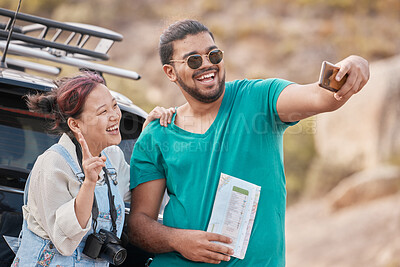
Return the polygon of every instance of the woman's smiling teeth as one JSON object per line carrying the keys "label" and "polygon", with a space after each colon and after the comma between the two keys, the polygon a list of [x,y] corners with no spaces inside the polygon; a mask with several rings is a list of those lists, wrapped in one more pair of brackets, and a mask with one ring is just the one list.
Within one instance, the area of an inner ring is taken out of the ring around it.
{"label": "woman's smiling teeth", "polygon": [[113,125],[115,126],[112,126],[106,129],[107,132],[117,131],[118,129],[118,125]]}

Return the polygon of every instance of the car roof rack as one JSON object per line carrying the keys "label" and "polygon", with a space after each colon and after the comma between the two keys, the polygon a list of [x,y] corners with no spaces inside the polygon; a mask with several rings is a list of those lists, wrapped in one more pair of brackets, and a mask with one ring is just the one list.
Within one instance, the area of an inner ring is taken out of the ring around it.
{"label": "car roof rack", "polygon": [[[21,21],[27,25],[22,26],[15,23],[14,30],[11,36],[11,42],[8,48],[9,53],[15,55],[25,57],[37,58],[58,63],[77,67],[80,69],[86,69],[117,76],[136,80],[140,79],[140,75],[136,72],[120,68],[113,67],[93,62],[94,61],[105,61],[109,59],[108,52],[115,41],[122,41],[123,35],[104,28],[86,24],[60,22],[53,20],[22,13],[18,13],[16,17],[16,22]],[[5,50],[6,45],[6,40],[14,20],[15,12],[0,7],[0,16],[8,18],[8,22],[4,24],[0,32],[0,49]],[[33,64],[28,61],[13,61],[13,65],[24,68],[30,68],[36,70],[55,74],[54,68],[51,72],[48,68]],[[88,48],[89,40],[97,44],[94,48]]]}

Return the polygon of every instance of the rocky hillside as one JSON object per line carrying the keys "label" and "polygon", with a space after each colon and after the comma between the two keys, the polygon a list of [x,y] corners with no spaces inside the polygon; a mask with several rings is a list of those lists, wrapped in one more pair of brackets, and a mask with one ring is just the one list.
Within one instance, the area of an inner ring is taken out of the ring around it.
{"label": "rocky hillside", "polygon": [[[281,77],[301,83],[317,81],[321,62],[325,60],[336,62],[353,53],[361,55],[371,61],[392,56],[400,53],[399,24],[400,2],[396,0],[382,0],[378,1],[364,0],[355,1],[351,0],[329,1],[317,0],[283,0],[279,1],[267,0],[199,0],[195,1],[177,0],[113,0],[66,0],[60,1],[44,0],[24,1],[21,11],[34,14],[48,16],[61,21],[74,21],[94,24],[112,29],[124,35],[124,41],[115,45],[111,51],[112,64],[127,67],[142,74],[142,80],[138,82],[126,82],[119,80],[109,81],[114,89],[122,91],[148,110],[157,105],[175,106],[180,104],[184,101],[175,86],[168,81],[162,71],[158,57],[157,48],[159,35],[168,24],[178,19],[194,18],[203,22],[214,32],[217,43],[225,52],[225,63],[227,70],[227,79]],[[1,7],[16,9],[15,0],[0,0]]]}
{"label": "rocky hillside", "polygon": [[340,109],[334,112],[318,115],[316,119],[316,129],[314,138],[317,155],[314,160],[309,173],[307,190],[310,195],[318,196],[325,193],[342,179],[351,174],[366,169],[372,169],[383,163],[395,165],[400,165],[400,123],[398,119],[400,115],[400,75],[400,55],[391,58],[371,63],[371,76],[369,82],[361,92],[354,97]]}
{"label": "rocky hillside", "polygon": [[314,198],[289,207],[287,214],[287,250],[288,266],[326,267],[331,266],[351,267],[353,266],[400,267],[400,130],[398,119],[400,112],[400,56],[371,64],[371,78],[365,88],[341,109],[333,113],[317,115],[316,123],[315,146],[317,154],[311,166],[306,188],[307,195]]}

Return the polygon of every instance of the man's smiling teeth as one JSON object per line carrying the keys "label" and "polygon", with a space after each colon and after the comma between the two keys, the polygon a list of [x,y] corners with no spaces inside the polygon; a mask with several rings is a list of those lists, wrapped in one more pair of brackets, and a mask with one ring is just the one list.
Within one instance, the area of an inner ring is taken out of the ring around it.
{"label": "man's smiling teeth", "polygon": [[206,74],[199,77],[198,80],[202,80],[210,78],[212,78],[216,75],[213,73],[208,73],[210,74]]}
{"label": "man's smiling teeth", "polygon": [[111,131],[118,130],[118,125],[114,125],[114,126],[107,128],[106,131]]}

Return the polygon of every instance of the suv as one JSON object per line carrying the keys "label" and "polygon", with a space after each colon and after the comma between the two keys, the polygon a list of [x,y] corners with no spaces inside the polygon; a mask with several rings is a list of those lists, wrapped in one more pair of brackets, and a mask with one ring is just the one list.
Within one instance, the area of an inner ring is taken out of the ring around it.
{"label": "suv", "polygon": [[[108,60],[107,53],[115,41],[122,41],[122,36],[115,32],[91,25],[72,23],[63,23],[43,18],[20,13],[15,16],[15,12],[0,8],[0,18],[6,19],[5,23],[0,25],[0,48],[4,51],[0,71],[0,266],[10,266],[14,256],[12,248],[18,239],[22,224],[23,191],[27,177],[32,168],[37,157],[58,140],[59,137],[45,133],[45,125],[51,118],[28,110],[23,95],[50,91],[54,86],[53,82],[45,77],[31,75],[25,71],[29,69],[46,74],[59,75],[61,68],[54,63],[71,65],[79,68],[95,71],[101,74],[106,73],[135,80],[141,77],[135,72],[99,64],[92,61]],[[142,129],[147,113],[135,105],[126,97],[116,92],[111,92],[116,99],[121,110],[122,116],[120,128],[122,137],[120,146],[124,153],[126,161],[129,162],[133,147]],[[128,257],[124,265],[135,266],[143,266],[153,256],[128,244]],[[26,60],[26,57],[45,60],[53,62],[51,66]],[[97,44],[93,50],[84,47],[94,39]],[[19,57],[24,56],[24,60],[4,56],[8,53]],[[14,20],[23,25],[14,24]],[[10,43],[6,40],[11,36]],[[125,212],[130,212],[128,207]]]}

